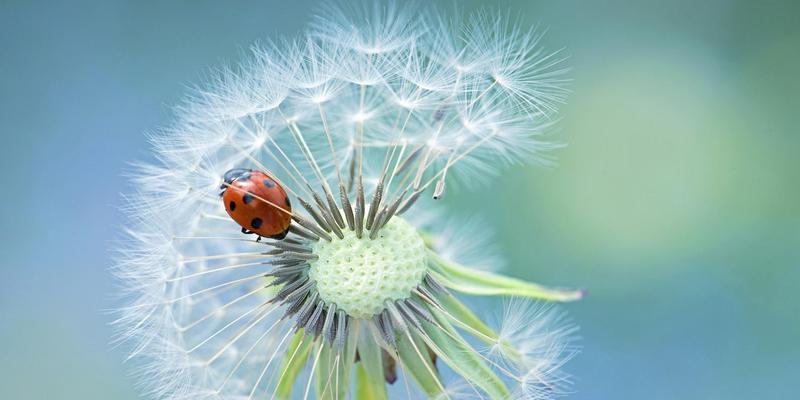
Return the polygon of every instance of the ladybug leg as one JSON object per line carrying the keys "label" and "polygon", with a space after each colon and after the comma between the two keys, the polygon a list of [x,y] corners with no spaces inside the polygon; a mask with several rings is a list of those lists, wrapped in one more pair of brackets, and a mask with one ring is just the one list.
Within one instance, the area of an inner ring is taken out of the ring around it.
{"label": "ladybug leg", "polygon": [[[255,234],[255,232],[248,230],[242,226],[241,231],[244,234]],[[259,234],[255,242],[260,242],[262,238],[261,234],[260,236]]]}

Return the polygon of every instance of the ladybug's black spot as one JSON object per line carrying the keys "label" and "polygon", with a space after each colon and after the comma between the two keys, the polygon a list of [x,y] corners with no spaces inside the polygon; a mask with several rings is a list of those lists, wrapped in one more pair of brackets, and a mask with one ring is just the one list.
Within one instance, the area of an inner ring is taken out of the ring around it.
{"label": "ladybug's black spot", "polygon": [[230,201],[229,205],[229,209],[232,211],[235,211],[236,207],[236,203],[234,201]]}
{"label": "ladybug's black spot", "polygon": [[262,181],[265,187],[269,188],[273,188],[275,185],[275,184],[272,180],[268,179],[265,179]]}
{"label": "ladybug's black spot", "polygon": [[253,196],[249,193],[244,193],[242,201],[243,199],[244,204],[248,204],[253,200]]}
{"label": "ladybug's black spot", "polygon": [[253,218],[251,222],[251,226],[255,229],[259,229],[263,222],[261,218]]}

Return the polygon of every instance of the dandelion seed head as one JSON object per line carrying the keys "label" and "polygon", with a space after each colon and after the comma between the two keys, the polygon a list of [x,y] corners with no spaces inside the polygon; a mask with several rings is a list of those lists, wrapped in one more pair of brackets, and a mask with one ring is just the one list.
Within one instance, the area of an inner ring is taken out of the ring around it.
{"label": "dandelion seed head", "polygon": [[421,284],[427,270],[425,266],[425,246],[416,229],[401,218],[394,218],[382,229],[378,238],[370,240],[366,237],[359,238],[352,232],[347,232],[344,239],[331,242],[322,241],[317,243],[314,251],[320,258],[310,263],[309,278],[314,282],[322,300],[328,303],[333,303],[353,317],[362,318],[370,318],[384,310],[384,301],[404,300],[411,297],[413,290]]}
{"label": "dandelion seed head", "polygon": [[[397,393],[425,393],[432,398],[550,398],[564,392],[569,379],[560,369],[572,353],[570,328],[556,328],[563,322],[546,311],[510,311],[496,330],[489,327],[454,294],[525,297],[564,302],[581,298],[578,292],[543,287],[496,275],[502,263],[486,222],[462,222],[439,215],[437,199],[489,181],[510,164],[545,161],[544,152],[554,147],[543,140],[565,95],[563,57],[541,49],[541,34],[484,12],[465,19],[450,18],[426,8],[366,2],[322,7],[305,34],[295,40],[280,40],[253,47],[241,64],[218,69],[179,106],[174,123],[149,137],[157,163],[135,165],[135,192],[125,197],[126,237],[118,244],[115,272],[122,284],[119,292],[128,302],[118,312],[119,341],[129,344],[146,395],[174,399],[343,398],[353,391],[351,381],[368,380],[376,398]],[[230,170],[261,173],[270,178],[259,186],[284,189],[283,198],[264,199],[263,193],[237,193],[240,204],[224,204],[219,197],[236,186],[225,177]],[[272,221],[259,218],[246,227],[230,217],[248,204],[291,216],[288,228],[278,235],[249,235]]]}

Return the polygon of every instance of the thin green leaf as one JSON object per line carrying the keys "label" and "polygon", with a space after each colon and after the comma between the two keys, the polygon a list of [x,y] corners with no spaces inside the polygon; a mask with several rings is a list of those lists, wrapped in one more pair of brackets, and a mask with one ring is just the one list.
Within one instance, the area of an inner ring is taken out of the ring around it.
{"label": "thin green leaf", "polygon": [[313,341],[309,338],[306,338],[303,330],[299,330],[293,337],[287,348],[285,358],[281,370],[282,372],[275,390],[275,396],[277,399],[286,400],[290,399],[292,390],[299,375],[306,363],[311,350]]}
{"label": "thin green leaf", "polygon": [[457,298],[449,294],[444,294],[436,297],[437,303],[446,310],[449,315],[460,325],[466,329],[477,338],[487,343],[493,343],[498,340],[498,336],[496,332],[485,323],[470,309]]}
{"label": "thin green leaf", "polygon": [[471,347],[466,342],[456,331],[441,312],[433,308],[429,307],[436,320],[436,325],[427,322],[423,322],[423,328],[429,339],[431,346],[440,358],[465,379],[481,388],[492,399],[506,399],[509,395],[508,390],[503,382],[484,361],[479,353]]}
{"label": "thin green leaf", "polygon": [[315,374],[317,399],[335,399],[339,396],[344,395],[344,393],[338,394],[340,389],[341,373],[342,365],[343,361],[340,356],[338,360],[335,353],[328,344],[322,344],[320,355]]}
{"label": "thin green leaf", "polygon": [[416,382],[429,398],[435,398],[444,392],[444,388],[441,382],[441,378],[435,365],[428,356],[424,341],[409,332],[399,336],[397,342],[397,347],[399,356],[403,370],[410,374]]}
{"label": "thin green leaf", "polygon": [[356,389],[355,395],[356,400],[384,400],[388,399],[385,380],[381,349],[369,334],[364,334],[358,344],[358,351],[360,358],[360,363],[357,364]]}
{"label": "thin green leaf", "polygon": [[459,265],[443,258],[434,252],[429,250],[429,259],[435,271],[435,277],[439,279],[441,283],[447,287],[457,291],[473,295],[524,297],[550,301],[573,301],[581,299],[585,293],[581,290],[550,288],[521,280],[489,272],[476,270]]}
{"label": "thin green leaf", "polygon": [[[346,399],[350,386],[350,376],[353,363],[355,359],[356,343],[358,339],[358,334],[351,334],[342,352],[338,352],[336,348],[327,343],[323,342],[320,357],[315,375],[317,399],[323,400]],[[357,325],[352,332],[358,332]]]}

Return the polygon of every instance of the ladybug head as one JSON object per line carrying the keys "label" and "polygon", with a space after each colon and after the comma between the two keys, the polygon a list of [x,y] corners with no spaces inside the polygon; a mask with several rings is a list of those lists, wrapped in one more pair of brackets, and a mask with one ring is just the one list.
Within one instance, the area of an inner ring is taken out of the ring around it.
{"label": "ladybug head", "polygon": [[220,187],[223,191],[237,179],[247,179],[252,171],[253,170],[241,168],[235,168],[229,170],[225,173],[223,177],[224,183]]}

